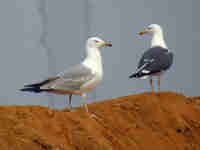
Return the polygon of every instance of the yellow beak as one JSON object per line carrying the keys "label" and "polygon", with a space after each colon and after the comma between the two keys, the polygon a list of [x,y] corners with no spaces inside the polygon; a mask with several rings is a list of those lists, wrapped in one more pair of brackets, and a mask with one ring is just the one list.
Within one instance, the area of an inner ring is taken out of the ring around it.
{"label": "yellow beak", "polygon": [[101,47],[105,46],[112,47],[112,43],[105,42],[101,42],[103,43],[99,46]]}
{"label": "yellow beak", "polygon": [[146,29],[145,29],[138,34],[141,35],[148,34],[150,32]]}

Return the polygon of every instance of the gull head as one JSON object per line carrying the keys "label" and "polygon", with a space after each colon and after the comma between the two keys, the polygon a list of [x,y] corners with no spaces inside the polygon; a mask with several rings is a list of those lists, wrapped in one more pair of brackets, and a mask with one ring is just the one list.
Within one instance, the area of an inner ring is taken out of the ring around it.
{"label": "gull head", "polygon": [[103,41],[101,38],[97,37],[93,37],[89,38],[87,42],[87,46],[90,48],[100,48],[105,46],[106,47],[110,47],[113,45],[111,43]]}
{"label": "gull head", "polygon": [[161,46],[159,47],[167,48],[167,46],[164,40],[162,27],[160,25],[156,24],[152,24],[150,25],[138,34],[142,35],[147,34],[148,34],[152,35],[151,46],[152,47]]}
{"label": "gull head", "polygon": [[150,35],[162,33],[162,29],[160,25],[156,24],[152,24],[148,26],[146,27],[148,28],[146,28],[139,33],[139,35],[150,34]]}

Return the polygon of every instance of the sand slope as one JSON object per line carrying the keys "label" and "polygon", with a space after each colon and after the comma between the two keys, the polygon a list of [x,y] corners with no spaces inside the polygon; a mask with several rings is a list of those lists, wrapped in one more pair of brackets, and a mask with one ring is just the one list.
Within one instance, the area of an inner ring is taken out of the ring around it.
{"label": "sand slope", "polygon": [[183,95],[169,92],[165,92],[157,94],[147,93],[123,97],[120,98],[92,104],[89,105],[89,111],[97,116],[93,118],[88,115],[81,109],[77,107],[77,112],[68,112],[61,110],[52,110],[44,107],[36,106],[0,106],[0,149],[3,150],[200,150],[200,108],[199,103],[200,99],[197,97],[191,98],[187,98]]}

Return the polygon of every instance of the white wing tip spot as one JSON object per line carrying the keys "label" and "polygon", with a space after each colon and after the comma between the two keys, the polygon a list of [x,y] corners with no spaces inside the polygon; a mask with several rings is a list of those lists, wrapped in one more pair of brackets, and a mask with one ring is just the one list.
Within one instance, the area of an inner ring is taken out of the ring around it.
{"label": "white wing tip spot", "polygon": [[141,72],[146,74],[150,72],[149,70],[141,70],[143,71]]}

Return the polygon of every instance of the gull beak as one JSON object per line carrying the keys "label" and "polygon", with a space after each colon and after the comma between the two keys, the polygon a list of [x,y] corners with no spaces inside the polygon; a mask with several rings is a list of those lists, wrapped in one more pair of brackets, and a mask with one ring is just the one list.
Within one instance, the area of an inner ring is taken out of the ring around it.
{"label": "gull beak", "polygon": [[106,42],[102,42],[101,46],[99,47],[107,46],[108,47],[112,47],[112,43]]}
{"label": "gull beak", "polygon": [[142,30],[144,31],[139,32],[139,35],[142,35],[150,33],[147,29]]}

